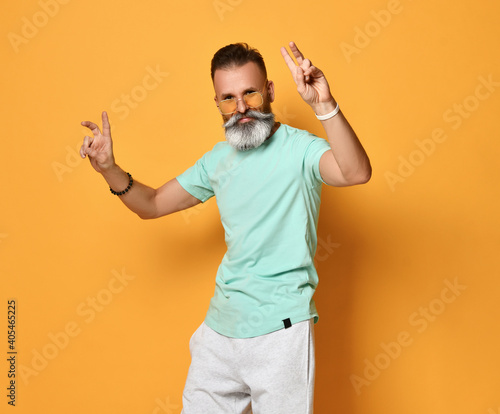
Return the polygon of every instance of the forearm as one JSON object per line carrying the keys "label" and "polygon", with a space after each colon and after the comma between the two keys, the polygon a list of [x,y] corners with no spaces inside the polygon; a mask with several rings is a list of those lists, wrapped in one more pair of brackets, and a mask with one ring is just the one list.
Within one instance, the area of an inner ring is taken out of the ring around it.
{"label": "forearm", "polygon": [[[132,211],[144,219],[154,218],[158,216],[155,199],[156,195],[156,190],[139,182],[134,180],[133,184],[129,191],[122,195],[118,196],[123,203]],[[110,188],[117,192],[121,192],[127,188],[129,184],[129,177],[125,171],[114,163],[113,167],[101,172],[102,175],[108,184]]]}
{"label": "forearm", "polygon": [[[359,184],[368,181],[371,176],[371,167],[368,157],[355,133],[341,112],[322,122],[332,149],[322,155],[320,162],[320,172],[325,182],[330,185],[339,185],[343,186]],[[292,75],[297,86],[297,90],[305,102],[309,104],[317,115],[325,115],[334,111],[337,104],[331,93],[329,85],[322,71],[313,65],[310,60],[305,58],[294,42],[289,42],[290,48],[297,61],[297,66],[284,47],[281,48],[281,53]]]}
{"label": "forearm", "polygon": [[[368,181],[371,176],[371,167],[369,159],[359,139],[349,123],[341,111],[334,116],[321,122],[331,145],[333,156],[346,182],[350,184],[362,183]],[[337,104],[333,98],[330,102],[319,105],[313,106],[315,113],[319,115],[323,115],[332,112],[335,108]]]}

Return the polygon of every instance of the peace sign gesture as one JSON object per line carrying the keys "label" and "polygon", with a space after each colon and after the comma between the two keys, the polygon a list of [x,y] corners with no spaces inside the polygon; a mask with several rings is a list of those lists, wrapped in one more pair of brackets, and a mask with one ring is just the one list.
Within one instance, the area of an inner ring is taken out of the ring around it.
{"label": "peace sign gesture", "polygon": [[80,124],[90,129],[93,134],[93,137],[85,136],[83,144],[80,150],[80,155],[84,158],[88,155],[92,166],[93,166],[96,171],[101,173],[114,165],[115,163],[113,152],[109,120],[105,110],[102,114],[102,121],[103,129],[102,134],[99,128],[95,123],[89,121],[85,121]]}
{"label": "peace sign gesture", "polygon": [[322,71],[313,65],[309,59],[305,59],[303,55],[293,41],[289,42],[290,49],[297,62],[296,65],[286,48],[281,47],[281,53],[290,71],[297,86],[297,90],[306,103],[307,103],[318,113],[319,108],[325,108],[326,105],[335,107],[336,104],[330,90],[329,85]]}

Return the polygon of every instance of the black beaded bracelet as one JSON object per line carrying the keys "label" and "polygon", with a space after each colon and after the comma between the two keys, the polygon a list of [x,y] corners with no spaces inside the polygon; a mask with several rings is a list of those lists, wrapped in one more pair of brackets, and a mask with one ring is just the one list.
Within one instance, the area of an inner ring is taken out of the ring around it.
{"label": "black beaded bracelet", "polygon": [[111,187],[109,188],[111,193],[114,195],[120,196],[123,195],[129,191],[133,184],[133,179],[130,173],[127,172],[127,174],[129,178],[129,183],[126,189],[120,192],[118,192],[114,191]]}

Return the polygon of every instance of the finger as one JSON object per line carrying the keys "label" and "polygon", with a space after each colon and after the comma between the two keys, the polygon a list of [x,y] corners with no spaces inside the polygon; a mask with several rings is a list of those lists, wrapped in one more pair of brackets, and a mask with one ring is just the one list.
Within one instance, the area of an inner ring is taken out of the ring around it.
{"label": "finger", "polygon": [[109,119],[106,111],[104,111],[103,110],[102,115],[103,134],[105,136],[111,137],[109,136],[111,136]]}
{"label": "finger", "polygon": [[311,69],[312,65],[309,59],[304,59],[300,66],[303,70],[305,77],[305,82],[309,82],[310,77],[311,73]]}
{"label": "finger", "polygon": [[289,43],[290,48],[294,56],[299,64],[300,65],[304,59],[304,57],[294,42],[293,41]]}
{"label": "finger", "polygon": [[301,92],[305,90],[305,85],[306,79],[304,75],[304,72],[300,66],[297,66],[296,69],[296,77],[295,77],[297,85],[297,89],[300,93]]}
{"label": "finger", "polygon": [[304,74],[306,78],[306,81],[309,81],[309,79],[313,79],[317,77],[318,73],[317,67],[311,66],[304,70]]}
{"label": "finger", "polygon": [[96,135],[100,134],[100,130],[98,126],[94,123],[89,121],[85,121],[80,124],[90,129],[94,135]]}
{"label": "finger", "polygon": [[281,47],[281,53],[288,67],[292,74],[294,74],[296,69],[296,65],[286,49],[287,48]]}
{"label": "finger", "polygon": [[82,158],[85,158],[86,155],[89,154],[90,150],[90,147],[92,142],[92,138],[88,136],[85,136],[83,142],[83,143],[80,149],[80,154]]}
{"label": "finger", "polygon": [[[304,69],[305,74],[310,75],[314,75],[314,74],[319,72],[319,71],[316,67],[311,64],[311,65]],[[302,67],[304,68],[303,64]]]}

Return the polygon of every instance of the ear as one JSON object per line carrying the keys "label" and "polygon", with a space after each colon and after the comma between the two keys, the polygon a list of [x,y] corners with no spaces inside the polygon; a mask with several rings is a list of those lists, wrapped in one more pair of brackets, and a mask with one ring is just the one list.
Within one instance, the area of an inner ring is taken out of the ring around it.
{"label": "ear", "polygon": [[275,98],[275,92],[274,85],[273,81],[270,80],[268,81],[267,90],[269,100],[271,103],[274,102]]}

